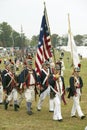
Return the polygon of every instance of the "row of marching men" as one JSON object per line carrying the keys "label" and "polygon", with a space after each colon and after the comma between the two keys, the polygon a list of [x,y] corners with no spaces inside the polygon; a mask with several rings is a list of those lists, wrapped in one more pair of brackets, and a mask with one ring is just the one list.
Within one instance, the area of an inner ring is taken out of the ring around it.
{"label": "row of marching men", "polygon": [[[58,62],[54,65],[54,63],[49,63],[49,61],[45,61],[42,65],[42,68],[39,76],[36,72],[32,67],[32,60],[28,59],[24,64],[24,67],[20,74],[17,76],[15,75],[14,70],[14,65],[7,62],[5,65],[5,71],[4,69],[1,73],[2,82],[4,93],[4,107],[6,111],[8,108],[8,106],[11,100],[13,99],[14,109],[16,111],[19,109],[20,103],[18,96],[18,91],[20,94],[20,101],[23,97],[24,96],[26,100],[27,113],[28,115],[32,115],[33,114],[32,109],[31,111],[33,101],[35,98],[38,91],[39,89],[39,100],[37,106],[37,110],[40,111],[41,111],[44,99],[48,96],[50,97],[49,104],[49,111],[52,112],[53,112],[53,120],[55,120],[62,121],[63,119],[61,112],[61,98],[63,101],[65,105],[66,103],[64,96],[65,92],[65,87],[64,78],[65,77],[61,76],[61,64],[62,63]],[[79,115],[81,118],[82,119],[85,117],[82,111],[81,110],[79,103],[79,100],[77,101],[76,102],[77,98],[75,98],[80,86],[80,80],[79,83],[79,87],[71,88],[74,91],[69,93],[70,96],[74,96],[74,103],[72,113],[72,117],[75,117],[76,110],[78,111]],[[70,83],[71,85],[72,84],[73,78],[74,76],[72,75],[70,79]],[[74,72],[76,72],[76,69],[74,69]]]}
{"label": "row of marching men", "polygon": [[[32,106],[32,102],[35,98],[36,95],[38,91],[36,90],[39,90],[39,95],[40,93],[39,100],[37,106],[37,110],[40,111],[44,100],[47,95],[50,96],[49,111],[54,111],[53,101],[52,101],[55,95],[54,92],[55,94],[54,88],[53,90],[51,89],[49,84],[50,82],[50,78],[52,74],[55,74],[55,70],[60,70],[60,65],[59,65],[54,68],[54,64],[52,62],[51,64],[51,68],[49,61],[45,61],[42,65],[41,73],[38,77],[35,71],[36,70],[32,68],[32,60],[28,59],[30,60],[26,60],[26,63],[24,63],[24,67],[20,74],[17,77],[15,74],[15,69],[13,64],[11,64],[8,60],[5,64],[5,69],[1,72],[2,84],[4,92],[4,106],[5,110],[7,110],[10,102],[13,98],[14,108],[14,110],[17,111],[19,109],[20,101],[22,98],[22,96],[25,96],[27,109],[27,113],[30,115],[32,115],[31,106]],[[62,90],[65,88],[61,88],[64,86],[64,80],[62,86],[62,81],[60,81],[61,83],[60,87],[61,89],[61,95],[63,94]],[[19,92],[21,97],[20,97],[18,101],[18,92]],[[66,103],[64,99],[63,98],[65,104]],[[56,74],[56,78],[58,78],[57,76]],[[59,77],[59,74],[58,75]],[[62,79],[63,81],[63,78]]]}
{"label": "row of marching men", "polygon": [[[60,75],[61,67],[61,63],[59,62],[57,62],[54,68],[54,63],[49,63],[49,61],[48,60],[43,63],[42,64],[42,68],[40,74],[41,75],[37,75],[35,71],[32,67],[32,62],[33,61],[29,60],[27,62],[27,68],[26,66],[22,72],[21,72],[19,76],[19,80],[20,86],[22,86],[24,90],[24,94],[26,99],[27,112],[30,116],[31,115],[33,114],[31,109],[32,105],[32,101],[34,100],[35,94],[37,94],[37,93],[39,89],[39,100],[37,106],[37,110],[40,111],[41,111],[44,99],[48,96],[50,97],[49,104],[49,111],[54,113],[53,116],[53,120],[55,120],[62,121],[61,108],[61,96],[64,102],[64,104],[66,104],[65,97],[64,99],[65,89],[64,78]],[[57,95],[59,96],[56,96]]]}

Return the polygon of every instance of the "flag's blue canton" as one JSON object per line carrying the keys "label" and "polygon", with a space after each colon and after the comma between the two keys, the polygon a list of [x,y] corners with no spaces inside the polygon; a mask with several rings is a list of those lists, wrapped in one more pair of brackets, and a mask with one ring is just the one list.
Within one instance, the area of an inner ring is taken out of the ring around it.
{"label": "flag's blue canton", "polygon": [[42,20],[40,33],[39,40],[38,48],[42,46],[43,44],[43,38],[44,36],[48,37],[49,36],[48,27],[47,27],[45,15],[44,15]]}

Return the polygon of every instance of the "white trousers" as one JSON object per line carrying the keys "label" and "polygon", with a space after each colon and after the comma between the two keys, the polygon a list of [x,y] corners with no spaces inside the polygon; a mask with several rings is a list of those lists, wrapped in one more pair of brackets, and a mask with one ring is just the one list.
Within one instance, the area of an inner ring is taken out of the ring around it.
{"label": "white trousers", "polygon": [[76,88],[77,96],[73,96],[73,104],[71,112],[71,116],[74,116],[76,114],[76,110],[79,116],[80,117],[84,115],[81,109],[79,101],[81,95],[79,87],[77,90]]}
{"label": "white trousers", "polygon": [[13,101],[17,101],[18,99],[18,93],[16,89],[14,87],[13,89],[9,95],[8,96],[6,100],[9,101],[11,101],[13,98]]}
{"label": "white trousers", "polygon": [[3,86],[1,84],[0,89],[0,103],[4,102],[3,101]]}
{"label": "white trousers", "polygon": [[32,102],[35,98],[35,89],[34,91],[35,87],[36,86],[32,86],[28,88],[27,88],[24,93],[25,94],[26,102]]}
{"label": "white trousers", "polygon": [[21,103],[25,97],[24,92],[20,94],[19,93],[18,100],[20,106],[21,104]]}
{"label": "white trousers", "polygon": [[54,111],[54,99],[51,99],[50,97],[49,102],[49,111]]}
{"label": "white trousers", "polygon": [[62,119],[61,110],[61,96],[57,94],[56,95],[54,98],[54,107],[53,120],[58,120]]}
{"label": "white trousers", "polygon": [[48,87],[45,91],[41,93],[39,99],[37,107],[39,110],[42,108],[42,105],[45,98],[50,95],[50,87]]}

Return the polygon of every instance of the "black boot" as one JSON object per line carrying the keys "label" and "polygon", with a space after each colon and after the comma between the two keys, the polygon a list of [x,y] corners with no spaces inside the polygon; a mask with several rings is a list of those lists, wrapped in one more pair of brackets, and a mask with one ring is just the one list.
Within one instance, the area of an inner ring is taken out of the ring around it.
{"label": "black boot", "polygon": [[7,110],[8,108],[8,104],[9,102],[4,101],[4,109]]}
{"label": "black boot", "polygon": [[14,103],[14,111],[18,111],[19,106],[17,100],[15,100]]}
{"label": "black boot", "polygon": [[31,111],[27,111],[28,116],[29,115],[32,115],[34,113]]}
{"label": "black boot", "polygon": [[19,105],[18,104],[14,104],[14,111],[18,111]]}
{"label": "black boot", "polygon": [[28,115],[32,115],[34,113],[31,111],[31,107],[32,103],[31,102],[27,102],[27,113]]}

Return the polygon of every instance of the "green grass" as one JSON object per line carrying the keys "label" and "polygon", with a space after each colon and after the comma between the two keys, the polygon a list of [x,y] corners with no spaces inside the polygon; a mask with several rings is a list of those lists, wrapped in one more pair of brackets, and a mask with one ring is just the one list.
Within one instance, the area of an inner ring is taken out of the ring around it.
{"label": "green grass", "polygon": [[[87,126],[87,117],[83,120],[82,120],[77,116],[79,118],[71,118],[70,115],[71,110],[72,106],[72,99],[68,99],[67,96],[67,92],[65,96],[67,103],[67,105],[64,105],[62,101],[62,110],[63,122],[53,121],[52,119],[53,113],[50,113],[49,110],[49,98],[47,97],[44,102],[43,105],[42,109],[39,113],[36,108],[38,100],[38,96],[37,98],[37,102],[34,101],[33,104],[33,110],[34,114],[31,116],[27,115],[26,110],[26,104],[24,99],[23,101],[20,108],[18,112],[15,112],[13,109],[13,107],[9,107],[7,111],[4,110],[4,106],[2,105],[0,105],[0,130],[84,130],[85,126]],[[80,101],[81,107],[85,115],[87,116],[87,66],[87,59],[82,59],[81,64],[81,71],[80,73],[83,79],[84,84],[83,89],[82,95],[81,98],[81,103]],[[66,86],[70,85],[69,84],[69,78],[72,72],[71,63],[71,58],[68,64],[67,59],[68,55],[70,58],[70,54],[68,53],[66,53],[64,57],[65,67],[66,68],[64,72],[65,82]],[[57,52],[57,54],[56,58],[58,58],[59,54],[59,52]]]}

